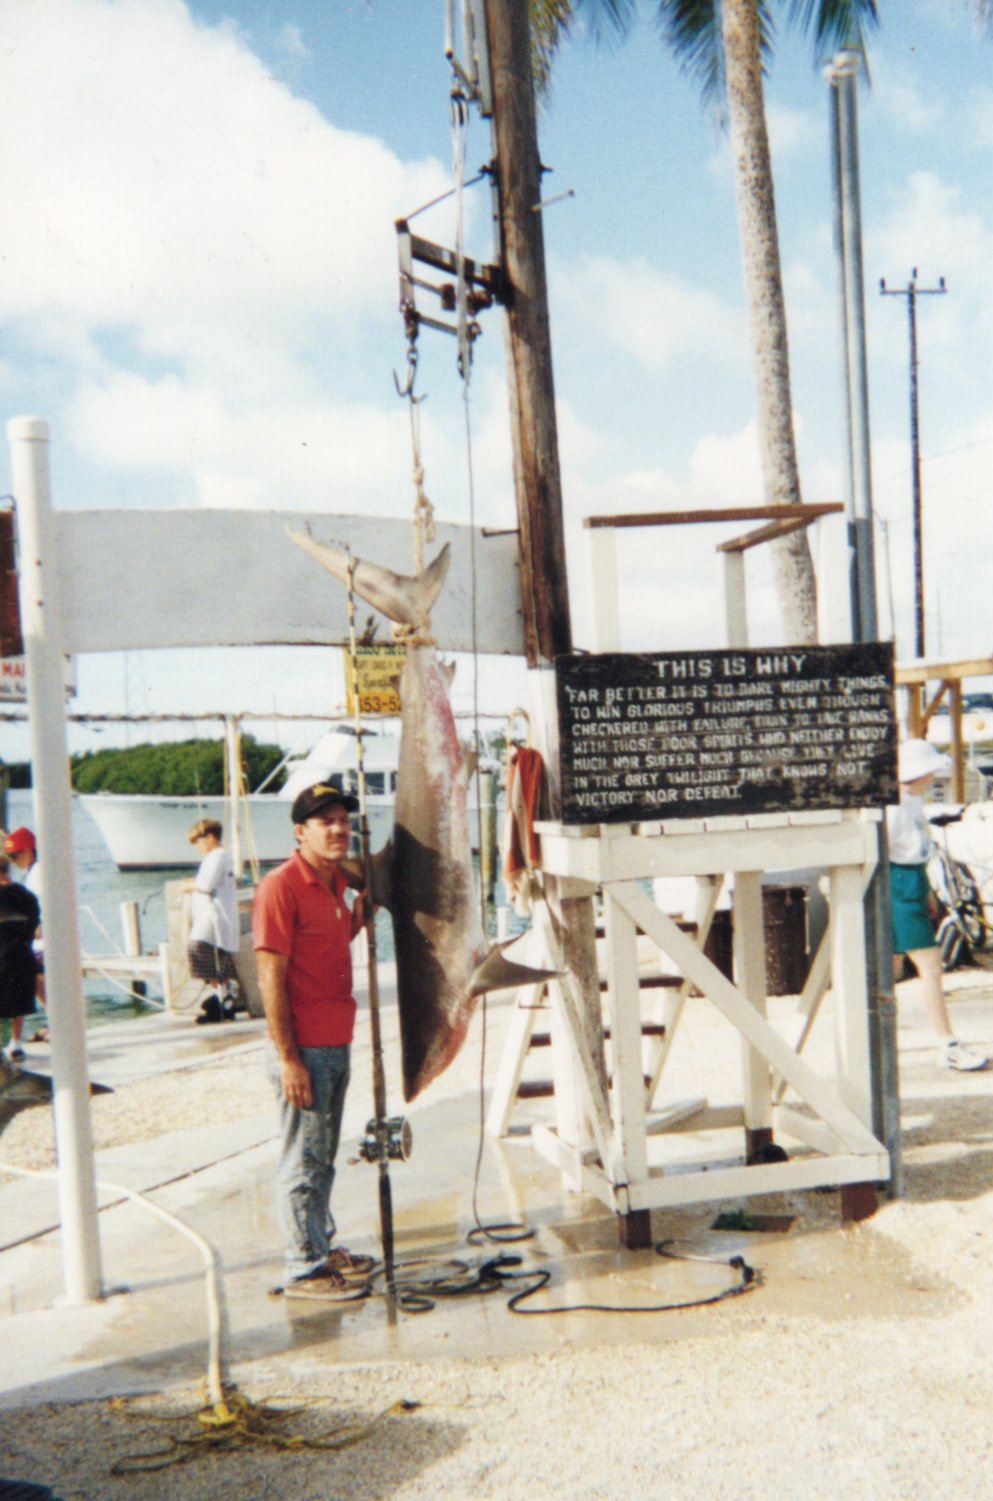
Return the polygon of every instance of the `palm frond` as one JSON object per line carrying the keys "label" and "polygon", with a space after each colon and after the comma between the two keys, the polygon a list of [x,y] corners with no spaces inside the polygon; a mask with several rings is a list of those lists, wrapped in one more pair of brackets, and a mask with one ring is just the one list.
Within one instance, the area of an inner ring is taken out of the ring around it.
{"label": "palm frond", "polygon": [[531,46],[532,69],[535,86],[539,97],[548,97],[553,60],[560,44],[569,34],[573,18],[573,7],[569,0],[528,0]]}
{"label": "palm frond", "polygon": [[815,45],[820,53],[840,46],[863,47],[865,30],[879,24],[877,0],[789,0],[789,18],[806,34],[813,26]]}
{"label": "palm frond", "polygon": [[[720,18],[720,0],[657,0],[656,23],[664,43],[671,48],[687,74],[699,82],[706,101],[719,107],[724,97],[725,80]],[[764,68],[772,54],[775,33],[773,19],[765,0],[757,0],[761,55]]]}
{"label": "palm frond", "polygon": [[715,103],[724,97],[724,71],[720,29],[719,0],[658,0],[656,23],[664,44],[672,49],[684,71],[700,83],[705,99]]}
{"label": "palm frond", "polygon": [[590,32],[596,42],[605,43],[614,34],[621,37],[628,31],[636,13],[637,0],[528,0],[533,72],[538,95],[547,99],[550,87],[552,65],[560,44],[570,36],[575,22],[582,16],[588,19]]}

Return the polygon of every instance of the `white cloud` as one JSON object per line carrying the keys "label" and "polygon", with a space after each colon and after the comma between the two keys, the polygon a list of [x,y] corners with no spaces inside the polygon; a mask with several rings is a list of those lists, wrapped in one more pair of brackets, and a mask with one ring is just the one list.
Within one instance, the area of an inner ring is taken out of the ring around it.
{"label": "white cloud", "polygon": [[245,359],[246,344],[304,351],[369,309],[388,311],[396,274],[392,219],[404,206],[425,200],[445,185],[443,172],[434,162],[407,166],[377,140],[337,129],[270,75],[233,29],[198,26],[180,0],[27,0],[5,9],[0,75],[0,188],[6,207],[0,316],[29,323],[54,318],[85,330],[122,329],[146,354],[232,369]]}
{"label": "white cloud", "polygon": [[872,83],[871,103],[896,128],[903,133],[918,136],[927,136],[943,128],[946,120],[945,103],[933,93],[928,94],[921,87],[917,76],[900,63],[891,61],[883,54],[877,59],[874,54],[870,59]]}
{"label": "white cloud", "polygon": [[737,367],[747,358],[746,334],[742,312],[701,287],[638,258],[622,262],[605,257],[586,257],[564,281],[558,295],[568,316],[582,317],[591,333],[654,372],[667,371],[680,361],[715,362],[722,368]]}
{"label": "white cloud", "polygon": [[691,462],[691,489],[699,504],[723,505],[742,504],[762,504],[764,489],[756,425],[752,420],[741,431],[728,435],[707,435],[696,445]]}
{"label": "white cloud", "polygon": [[967,114],[969,123],[967,128],[980,144],[987,147],[993,146],[993,91],[976,89],[970,92],[966,102]]}
{"label": "white cloud", "polygon": [[320,509],[393,514],[410,453],[406,415],[400,407],[383,409],[357,403],[339,405],[296,399],[286,402],[276,396],[258,404],[230,404],[213,388],[189,385],[173,375],[156,382],[135,374],[120,374],[100,387],[88,387],[71,405],[70,435],[79,450],[107,470],[165,471],[174,477],[178,502],[191,505]]}
{"label": "white cloud", "polygon": [[959,281],[959,290],[981,291],[986,302],[985,274],[981,288],[976,286],[977,268],[988,268],[993,252],[993,229],[988,210],[985,219],[980,207],[965,204],[960,186],[945,183],[933,173],[921,171],[911,174],[900,191],[893,196],[893,206],[882,227],[871,234],[871,251],[886,265],[907,266],[909,250],[912,263],[920,268],[922,285],[930,285],[934,276],[944,274],[950,285],[953,278]]}
{"label": "white cloud", "polygon": [[296,24],[287,22],[281,29],[276,39],[277,50],[291,61],[297,62],[309,56],[309,50],[304,40],[301,28]]}
{"label": "white cloud", "polygon": [[789,156],[806,151],[810,147],[818,148],[823,145],[824,129],[821,119],[808,112],[786,106],[771,99],[766,100],[766,118],[771,153],[774,165]]}

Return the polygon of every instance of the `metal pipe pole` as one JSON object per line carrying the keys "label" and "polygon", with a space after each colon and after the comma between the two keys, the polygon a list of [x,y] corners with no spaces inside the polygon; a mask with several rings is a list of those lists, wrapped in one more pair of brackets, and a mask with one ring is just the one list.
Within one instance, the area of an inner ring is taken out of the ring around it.
{"label": "metal pipe pole", "polygon": [[919,658],[925,657],[925,638],[922,543],[922,511],[920,465],[916,301],[916,267],[914,276],[908,285],[907,298],[909,334],[910,386],[910,429],[911,433],[915,604],[915,655]]}
{"label": "metal pipe pole", "polygon": [[[872,485],[858,143],[857,82],[862,53],[851,47],[840,50],[828,71],[831,105],[835,235],[844,357],[847,458],[845,478],[850,548],[851,613],[854,640],[867,641],[879,639],[874,563]],[[889,1196],[898,1197],[903,1193],[902,1143],[890,907],[888,848],[885,822],[879,824],[877,865],[864,906],[870,1069],[874,1133],[885,1144],[890,1160]]]}
{"label": "metal pipe pole", "polygon": [[237,716],[225,715],[225,747],[230,818],[229,827],[229,847],[235,879],[241,880],[244,870],[241,831],[241,812],[242,770],[240,746],[240,724]]}
{"label": "metal pipe pole", "polygon": [[37,418],[16,418],[7,423],[19,527],[20,561],[20,603],[25,649],[35,813],[41,872],[41,905],[45,946],[46,996],[50,1033],[54,1092],[53,1105],[58,1164],[58,1186],[66,1301],[75,1304],[94,1300],[103,1295],[90,1115],[85,1022],[65,716],[65,668],[57,551],[50,501],[47,422]]}

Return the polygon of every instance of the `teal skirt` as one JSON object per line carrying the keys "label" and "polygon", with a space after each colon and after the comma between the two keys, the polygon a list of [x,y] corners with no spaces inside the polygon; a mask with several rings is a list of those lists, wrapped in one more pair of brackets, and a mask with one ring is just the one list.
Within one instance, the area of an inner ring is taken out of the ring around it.
{"label": "teal skirt", "polygon": [[907,865],[891,864],[890,872],[893,952],[899,954],[937,946],[934,928],[927,906],[930,888],[925,865]]}

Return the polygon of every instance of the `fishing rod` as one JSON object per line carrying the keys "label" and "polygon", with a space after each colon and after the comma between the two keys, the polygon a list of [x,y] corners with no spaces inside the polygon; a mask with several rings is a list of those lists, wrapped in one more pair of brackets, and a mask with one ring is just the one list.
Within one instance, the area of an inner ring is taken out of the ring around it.
{"label": "fishing rod", "polygon": [[365,926],[368,949],[368,996],[371,1038],[374,1116],[367,1124],[365,1136],[359,1147],[363,1160],[378,1164],[380,1225],[385,1281],[390,1296],[396,1298],[392,1194],[389,1160],[406,1160],[410,1154],[412,1142],[409,1124],[404,1118],[387,1116],[386,1087],[382,1040],[371,858],[366,792],[355,620],[354,578],[355,558],[348,556],[348,600],[349,646],[353,682],[359,802],[359,845],[365,891]]}

